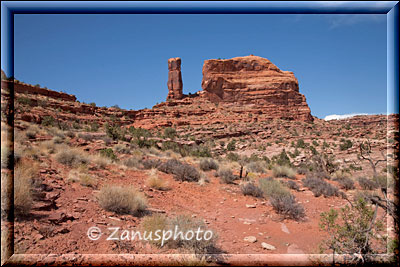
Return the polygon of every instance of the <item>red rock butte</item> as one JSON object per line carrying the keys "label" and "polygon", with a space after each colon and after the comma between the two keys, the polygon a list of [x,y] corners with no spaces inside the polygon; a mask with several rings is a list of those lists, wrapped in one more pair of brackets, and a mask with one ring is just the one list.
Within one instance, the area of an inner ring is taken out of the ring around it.
{"label": "red rock butte", "polygon": [[307,104],[305,96],[299,93],[299,87],[298,82],[293,72],[281,70],[267,59],[261,57],[250,55],[252,56],[238,57],[230,59],[213,59],[205,61],[203,67],[203,74],[202,87],[205,92],[205,97],[210,101],[216,103],[233,103],[241,105],[246,105],[251,104],[263,114],[268,113],[272,117],[292,120],[313,121],[310,109]]}

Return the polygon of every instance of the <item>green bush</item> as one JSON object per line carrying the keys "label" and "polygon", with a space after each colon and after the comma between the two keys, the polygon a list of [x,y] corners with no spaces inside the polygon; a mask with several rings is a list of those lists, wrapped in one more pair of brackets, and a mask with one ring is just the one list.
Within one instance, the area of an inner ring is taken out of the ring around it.
{"label": "green bush", "polygon": [[44,126],[55,126],[56,124],[56,123],[55,119],[51,116],[44,116],[41,123]]}
{"label": "green bush", "polygon": [[101,156],[108,158],[114,161],[117,161],[118,160],[117,156],[116,156],[111,148],[104,148],[99,151]]}
{"label": "green bush", "polygon": [[169,138],[173,139],[175,138],[177,134],[175,129],[171,127],[168,127],[164,129],[164,136],[165,138]]}
{"label": "green bush", "polygon": [[[386,253],[386,241],[380,237],[384,229],[384,226],[381,220],[375,220],[374,210],[368,206],[367,202],[364,198],[360,197],[354,201],[353,206],[347,205],[338,211],[331,209],[327,212],[321,213],[320,228],[328,233],[328,238],[321,245],[321,250],[328,250],[335,254],[344,254],[348,255],[346,263],[350,264],[374,262],[374,254]],[[383,247],[383,251],[376,251],[378,243]]]}
{"label": "green bush", "polygon": [[342,139],[341,141],[343,142],[340,144],[340,150],[343,151],[347,150],[353,146],[353,144],[351,140],[346,140]]}
{"label": "green bush", "polygon": [[236,148],[236,142],[237,141],[233,140],[232,141],[228,143],[227,148],[228,151],[234,151]]}

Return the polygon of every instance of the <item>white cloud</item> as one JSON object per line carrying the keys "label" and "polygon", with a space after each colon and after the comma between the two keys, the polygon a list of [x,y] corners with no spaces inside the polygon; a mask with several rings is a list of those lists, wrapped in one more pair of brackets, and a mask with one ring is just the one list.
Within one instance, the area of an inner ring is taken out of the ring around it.
{"label": "white cloud", "polygon": [[372,114],[364,113],[350,113],[352,114],[347,114],[339,115],[335,114],[329,115],[324,118],[325,121],[334,120],[336,119],[337,120],[349,118],[359,115],[370,115]]}

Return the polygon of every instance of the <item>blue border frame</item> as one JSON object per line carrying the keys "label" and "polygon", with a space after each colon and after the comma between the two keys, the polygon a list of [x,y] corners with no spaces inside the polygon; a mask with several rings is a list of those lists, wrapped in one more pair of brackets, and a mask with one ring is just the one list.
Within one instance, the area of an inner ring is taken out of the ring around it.
{"label": "blue border frame", "polygon": [[[387,14],[387,113],[399,113],[399,16],[399,1],[373,1],[344,1],[340,2],[306,1],[295,1],[231,2],[219,1],[211,2],[189,1],[182,2],[174,1],[154,1],[150,2],[138,1],[58,1],[13,1],[1,1],[1,68],[6,71],[8,76],[14,76],[14,14]],[[23,257],[12,260],[13,252],[12,243],[11,250],[4,255],[8,259],[1,259],[17,263],[21,260],[27,263],[34,264],[35,255],[31,255],[30,260]],[[282,257],[283,264],[298,264],[298,262]],[[3,233],[3,216],[2,218],[2,237]],[[142,259],[139,263],[148,263]],[[13,222],[12,217],[8,224]],[[13,96],[13,90],[9,93]],[[125,260],[122,264],[128,264]]]}

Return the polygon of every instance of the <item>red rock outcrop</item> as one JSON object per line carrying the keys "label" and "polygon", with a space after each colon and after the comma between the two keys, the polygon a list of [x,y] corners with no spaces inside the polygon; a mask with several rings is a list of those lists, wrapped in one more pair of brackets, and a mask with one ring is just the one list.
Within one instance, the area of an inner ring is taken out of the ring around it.
{"label": "red rock outcrop", "polygon": [[306,98],[299,91],[298,81],[292,72],[281,70],[267,59],[256,56],[246,56],[223,60],[206,60],[203,67],[203,75],[202,88],[206,93],[206,97],[211,101],[215,103],[233,103],[241,105],[252,104],[257,109],[264,114],[268,114],[273,118],[280,118],[292,120],[312,121],[311,112],[306,102]]}
{"label": "red rock outcrop", "polygon": [[1,88],[4,89],[10,89],[11,85],[14,84],[14,92],[17,93],[30,94],[47,96],[52,98],[61,100],[66,101],[76,101],[76,97],[73,95],[61,92],[59,92],[36,86],[15,81],[2,80],[1,83]]}
{"label": "red rock outcrop", "polygon": [[176,99],[182,99],[183,97],[183,92],[182,94],[183,86],[181,71],[181,60],[178,56],[177,58],[170,58],[168,61],[168,71],[169,69],[168,77],[168,81],[167,83],[169,92],[168,93],[167,100]]}

